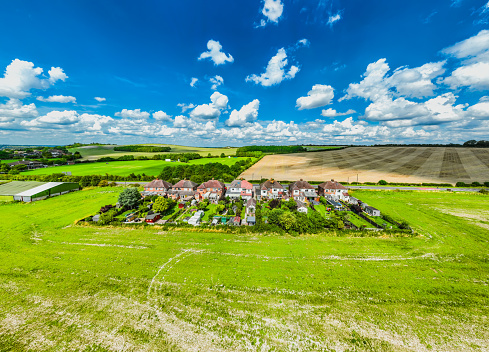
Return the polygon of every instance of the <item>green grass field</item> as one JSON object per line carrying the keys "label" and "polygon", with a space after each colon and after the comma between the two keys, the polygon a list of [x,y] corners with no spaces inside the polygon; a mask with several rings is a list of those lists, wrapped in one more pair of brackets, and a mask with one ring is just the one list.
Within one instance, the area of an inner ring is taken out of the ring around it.
{"label": "green grass field", "polygon": [[480,351],[489,349],[488,311],[489,251],[489,198],[475,194],[354,191],[354,195],[396,218],[406,218],[417,232],[415,237],[357,238],[313,235],[296,237],[269,235],[237,235],[207,232],[167,231],[157,227],[134,228],[86,227],[73,225],[73,221],[95,213],[102,205],[114,203],[121,188],[101,188],[77,192],[29,204],[0,205],[0,351],[7,351],[307,351],[329,350],[358,351]]}
{"label": "green grass field", "polygon": [[235,158],[205,158],[192,160],[187,163],[175,162],[168,162],[161,160],[144,160],[126,161],[98,162],[82,164],[68,165],[31,170],[21,173],[28,175],[41,175],[65,172],[72,172],[72,175],[80,176],[89,175],[104,175],[107,173],[111,175],[127,176],[132,173],[158,176],[165,166],[173,166],[193,164],[219,163],[230,166],[241,160],[249,159],[245,157]]}
{"label": "green grass field", "polygon": [[[83,156],[82,160],[95,160],[104,157],[119,157],[125,155],[144,156],[150,157],[156,154],[168,154],[166,153],[133,152],[114,151],[114,145],[104,145],[100,146],[87,146],[74,148],[70,148],[69,151],[73,153],[77,151]],[[171,147],[171,153],[198,153],[203,156],[207,156],[209,152],[211,155],[220,156],[222,152],[226,155],[235,155],[237,148],[215,148],[193,147],[163,144],[148,144],[146,145],[159,146],[166,146]]]}

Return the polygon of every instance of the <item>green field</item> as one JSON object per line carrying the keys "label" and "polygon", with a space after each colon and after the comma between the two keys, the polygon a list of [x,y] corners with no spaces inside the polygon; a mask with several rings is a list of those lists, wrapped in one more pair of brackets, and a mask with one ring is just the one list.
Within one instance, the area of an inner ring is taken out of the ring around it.
{"label": "green field", "polygon": [[51,167],[27,171],[22,173],[24,175],[41,175],[65,172],[72,172],[72,175],[78,176],[93,175],[105,175],[106,173],[110,175],[127,176],[132,173],[158,176],[165,166],[173,166],[193,164],[219,163],[230,166],[241,160],[249,159],[244,157],[234,157],[232,158],[205,158],[192,160],[187,163],[179,162],[168,162],[161,160],[145,160],[123,161],[99,162]]}
{"label": "green field", "polygon": [[[74,148],[70,148],[69,151],[73,153],[77,151],[83,156],[82,160],[95,160],[104,157],[111,157],[116,158],[124,155],[145,156],[151,157],[156,154],[169,154],[167,153],[134,152],[114,151],[114,145],[103,145],[101,146],[98,145],[94,146],[86,146]],[[166,146],[171,147],[171,153],[198,153],[203,156],[207,156],[209,152],[214,156],[220,156],[222,152],[226,155],[235,155],[237,148],[215,148],[193,147],[163,144],[148,144],[146,145],[159,146]]]}
{"label": "green field", "polygon": [[207,232],[169,231],[157,228],[84,227],[73,225],[74,220],[94,214],[102,205],[114,203],[121,188],[99,188],[69,194],[29,204],[11,204],[0,207],[0,351],[11,351],[291,351],[345,350],[354,351],[480,351],[489,349],[488,308],[489,290],[489,198],[476,194],[354,191],[354,195],[398,219],[406,218],[417,232],[415,237],[357,238],[313,235],[296,237],[269,235],[237,235]]}

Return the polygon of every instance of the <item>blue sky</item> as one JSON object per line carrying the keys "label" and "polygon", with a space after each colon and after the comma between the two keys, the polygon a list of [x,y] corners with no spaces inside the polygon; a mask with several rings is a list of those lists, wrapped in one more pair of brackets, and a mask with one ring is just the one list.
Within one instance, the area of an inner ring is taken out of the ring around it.
{"label": "blue sky", "polygon": [[343,144],[462,142],[471,139],[488,139],[489,132],[489,3],[482,1],[337,1],[313,0],[198,1],[29,1],[3,2],[0,17],[0,66],[4,72],[0,74],[0,144],[58,144],[74,142],[147,143],[170,143],[209,146],[264,144]]}

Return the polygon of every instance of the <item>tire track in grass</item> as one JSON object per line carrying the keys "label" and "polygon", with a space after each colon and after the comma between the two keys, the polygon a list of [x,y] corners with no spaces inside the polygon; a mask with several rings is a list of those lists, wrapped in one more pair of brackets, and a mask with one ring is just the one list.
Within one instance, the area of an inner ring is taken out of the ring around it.
{"label": "tire track in grass", "polygon": [[148,299],[155,281],[158,276],[163,269],[170,265],[167,270],[167,271],[171,269],[171,268],[181,260],[184,259],[186,255],[189,255],[195,253],[199,253],[203,251],[203,250],[188,249],[184,249],[183,251],[171,258],[161,266],[153,278],[148,288],[147,297]]}

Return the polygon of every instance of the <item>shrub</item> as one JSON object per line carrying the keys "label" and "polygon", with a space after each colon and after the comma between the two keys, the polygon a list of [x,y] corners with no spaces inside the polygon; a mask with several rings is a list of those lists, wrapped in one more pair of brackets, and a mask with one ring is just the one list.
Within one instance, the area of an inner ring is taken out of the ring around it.
{"label": "shrub", "polygon": [[377,183],[380,185],[387,185],[388,184],[387,181],[383,180],[381,180]]}

